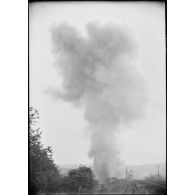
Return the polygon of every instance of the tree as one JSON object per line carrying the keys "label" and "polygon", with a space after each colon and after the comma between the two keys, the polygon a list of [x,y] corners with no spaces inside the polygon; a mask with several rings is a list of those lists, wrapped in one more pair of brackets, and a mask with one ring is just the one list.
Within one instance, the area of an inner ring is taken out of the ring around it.
{"label": "tree", "polygon": [[90,167],[82,166],[81,166],[77,169],[73,169],[68,172],[68,176],[64,176],[62,182],[62,186],[64,191],[69,192],[76,192],[80,194],[81,194],[84,192],[92,192],[94,188],[95,184],[94,176],[92,171]]}
{"label": "tree", "polygon": [[33,195],[40,191],[53,191],[57,190],[59,186],[59,182],[61,178],[57,168],[53,161],[52,156],[52,151],[51,147],[44,147],[42,143],[41,142],[41,133],[39,128],[35,128],[37,121],[39,117],[38,111],[31,107],[29,110],[29,148],[30,152],[29,156],[30,164],[30,184],[29,193]]}

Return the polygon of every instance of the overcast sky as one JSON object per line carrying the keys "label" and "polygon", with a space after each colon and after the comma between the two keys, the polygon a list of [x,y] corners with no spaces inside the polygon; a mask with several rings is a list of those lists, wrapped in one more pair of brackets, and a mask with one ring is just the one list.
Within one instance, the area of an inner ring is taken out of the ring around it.
{"label": "overcast sky", "polygon": [[51,145],[53,149],[55,163],[60,164],[89,164],[91,161],[88,156],[90,141],[88,133],[85,129],[86,125],[82,110],[76,108],[68,102],[52,99],[45,91],[51,86],[60,86],[61,79],[55,67],[55,57],[52,51],[51,28],[54,24],[58,24],[65,22],[77,28],[83,33],[85,32],[85,26],[88,22],[95,21],[104,24],[111,22],[123,27],[136,44],[135,52],[136,66],[143,74],[147,84],[150,103],[145,117],[135,121],[131,128],[123,126],[118,134],[118,138],[121,150],[121,157],[128,165],[165,162],[166,152],[166,129],[165,100],[166,96],[165,79],[165,13],[163,4],[155,3],[79,3],[75,2],[73,3],[35,3],[30,5],[30,40],[29,51],[30,63],[30,105],[39,110],[40,116],[39,125],[43,133],[42,140],[45,145]]}

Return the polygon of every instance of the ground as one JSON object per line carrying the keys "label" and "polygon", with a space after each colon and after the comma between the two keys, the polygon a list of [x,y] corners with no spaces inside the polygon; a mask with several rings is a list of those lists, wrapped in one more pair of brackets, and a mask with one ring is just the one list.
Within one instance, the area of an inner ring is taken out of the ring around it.
{"label": "ground", "polygon": [[126,183],[120,184],[110,184],[107,186],[107,190],[103,192],[102,191],[97,192],[98,195],[98,193],[111,194],[166,194],[166,187],[165,182],[161,182],[155,183],[157,182],[151,182],[143,180],[131,180],[133,181],[129,181],[126,185]]}

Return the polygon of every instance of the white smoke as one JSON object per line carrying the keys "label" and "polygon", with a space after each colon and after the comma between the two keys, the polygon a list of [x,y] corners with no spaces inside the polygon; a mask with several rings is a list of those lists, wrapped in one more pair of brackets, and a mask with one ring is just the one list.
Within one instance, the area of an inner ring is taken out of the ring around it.
{"label": "white smoke", "polygon": [[63,79],[63,85],[61,90],[53,90],[54,95],[62,99],[83,107],[85,111],[85,118],[88,123],[88,128],[91,132],[91,147],[89,153],[89,157],[93,159],[94,165],[94,170],[99,180],[104,183],[106,177],[115,176],[119,176],[121,173],[122,162],[119,157],[121,152],[117,146],[117,140],[116,133],[119,128],[120,124],[131,124],[132,121],[143,116],[145,111],[147,99],[145,90],[145,86],[143,78],[137,70],[132,60],[133,47],[133,43],[125,32],[115,25],[109,24],[102,26],[96,23],[89,23],[86,27],[87,36],[83,36],[73,27],[63,24],[53,27],[52,32],[53,46],[57,64]]}

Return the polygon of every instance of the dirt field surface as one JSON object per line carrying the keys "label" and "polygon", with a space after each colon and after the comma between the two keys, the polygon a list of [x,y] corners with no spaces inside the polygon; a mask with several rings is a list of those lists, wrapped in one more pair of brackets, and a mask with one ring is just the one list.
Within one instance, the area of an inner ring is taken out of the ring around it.
{"label": "dirt field surface", "polygon": [[160,182],[156,183],[143,181],[142,180],[140,181],[134,181],[133,184],[134,186],[132,194],[167,194],[166,185],[166,183],[164,182]]}
{"label": "dirt field surface", "polygon": [[[124,194],[128,195],[135,194],[153,194],[158,195],[167,194],[166,186],[166,182],[165,181],[161,182],[154,182],[142,180],[135,180],[127,183],[119,184],[111,184],[107,186],[108,187],[101,190],[102,191],[97,191],[92,194],[97,195],[107,195],[111,194],[113,195]],[[78,193],[57,193],[54,195],[78,195]],[[91,195],[91,193],[82,193],[82,195]],[[51,195],[49,194],[43,194],[46,195]],[[50,194],[53,195],[55,194]]]}
{"label": "dirt field surface", "polygon": [[[166,189],[166,183],[164,182],[152,183],[154,182],[149,182],[142,180],[135,180],[137,181],[132,181],[127,184],[119,185],[109,185],[107,190],[106,192],[102,192],[102,194],[154,194],[156,195],[167,194]],[[99,194],[101,194],[100,192]]]}

